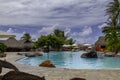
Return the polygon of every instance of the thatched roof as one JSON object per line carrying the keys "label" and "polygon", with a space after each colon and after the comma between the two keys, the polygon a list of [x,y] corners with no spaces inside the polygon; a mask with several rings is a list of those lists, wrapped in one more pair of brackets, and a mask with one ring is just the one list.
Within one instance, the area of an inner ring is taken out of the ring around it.
{"label": "thatched roof", "polygon": [[20,40],[19,43],[19,47],[22,48],[33,48],[33,42],[28,42],[24,40]]}
{"label": "thatched roof", "polygon": [[96,42],[95,41],[95,45],[106,45],[107,43],[107,41],[106,41],[104,36],[100,36]]}
{"label": "thatched roof", "polygon": [[33,47],[33,43],[31,42],[26,42],[25,40],[21,40],[19,41],[14,38],[15,37],[10,37],[9,39],[5,40],[0,40],[0,43],[2,43],[6,45],[7,47],[12,48],[32,48]]}
{"label": "thatched roof", "polygon": [[19,47],[19,43],[18,42],[14,37],[10,37],[10,38],[4,41],[4,43],[7,47],[11,47],[14,48]]}
{"label": "thatched roof", "polygon": [[5,40],[0,40],[0,43],[5,43]]}

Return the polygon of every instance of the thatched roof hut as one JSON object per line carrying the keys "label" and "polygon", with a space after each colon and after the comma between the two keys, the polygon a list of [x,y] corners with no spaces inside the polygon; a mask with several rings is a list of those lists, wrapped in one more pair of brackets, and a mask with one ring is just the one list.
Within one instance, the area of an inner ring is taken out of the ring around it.
{"label": "thatched roof hut", "polygon": [[19,47],[23,49],[29,49],[33,48],[33,42],[24,40],[20,40],[19,43]]}
{"label": "thatched roof hut", "polygon": [[2,43],[6,45],[8,49],[6,50],[11,51],[18,51],[25,50],[26,52],[26,48],[28,52],[32,47],[33,49],[33,42],[28,42],[24,40],[19,40],[19,41],[14,38],[15,37],[11,37],[6,40],[0,40],[0,43]]}
{"label": "thatched roof hut", "polygon": [[18,41],[13,37],[11,37],[6,40],[0,40],[0,43],[2,43],[6,45],[8,47],[15,48],[19,46]]}
{"label": "thatched roof hut", "polygon": [[18,48],[19,46],[19,42],[13,37],[11,37],[5,41],[5,45],[7,45],[7,47],[14,48]]}
{"label": "thatched roof hut", "polygon": [[0,40],[0,43],[2,43],[6,45],[7,47],[7,51],[18,51],[19,47],[19,43],[14,37],[10,37],[6,40]]}
{"label": "thatched roof hut", "polygon": [[0,40],[0,43],[3,43],[4,45],[5,41],[6,40]]}
{"label": "thatched roof hut", "polygon": [[98,44],[102,45],[106,45],[106,41],[104,36],[100,36],[96,42],[95,41],[95,45],[99,45]]}
{"label": "thatched roof hut", "polygon": [[104,49],[107,44],[107,41],[106,41],[104,36],[100,36],[96,42],[95,43],[95,48],[98,52],[99,51],[103,50],[103,47]]}

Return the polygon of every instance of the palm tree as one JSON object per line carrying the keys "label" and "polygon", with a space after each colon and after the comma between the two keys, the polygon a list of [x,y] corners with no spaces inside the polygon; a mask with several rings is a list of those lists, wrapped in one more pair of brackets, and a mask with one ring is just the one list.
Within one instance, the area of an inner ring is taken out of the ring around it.
{"label": "palm tree", "polygon": [[58,30],[60,29],[56,29],[55,28],[54,33],[57,37],[64,37],[64,31]]}
{"label": "palm tree", "polygon": [[21,36],[21,40],[25,40],[27,42],[31,42],[31,37],[29,33],[25,33],[23,36],[22,38]]}
{"label": "palm tree", "polygon": [[65,35],[64,31],[63,31],[59,29],[55,29],[54,31],[54,35],[57,37],[58,37],[65,42],[65,41],[67,38]]}
{"label": "palm tree", "polygon": [[71,37],[70,39],[66,40],[66,44],[73,45],[76,41],[77,40],[73,40]]}
{"label": "palm tree", "polygon": [[23,36],[22,38],[21,36],[21,39],[23,43],[22,45],[24,49],[22,50],[28,51],[32,49],[33,47],[33,45],[30,34],[29,33],[25,33]]}
{"label": "palm tree", "polygon": [[108,8],[106,10],[107,15],[109,15],[109,19],[112,24],[110,25],[115,26],[116,26],[119,20],[120,14],[120,5],[119,0],[114,0],[114,1],[109,3],[108,6]]}
{"label": "palm tree", "polygon": [[109,20],[108,18],[107,26],[103,27],[102,30],[102,31],[105,35],[105,39],[107,40],[109,49],[113,51],[113,53],[114,51],[116,55],[117,54],[120,48],[120,28],[119,24],[120,12],[120,2],[118,0],[114,0],[114,1],[109,3],[108,6],[108,8],[106,10],[107,15],[109,15]]}
{"label": "palm tree", "polygon": [[107,26],[103,28],[103,32],[105,35],[105,39],[107,40],[109,49],[113,51],[117,54],[119,49],[120,49],[120,27],[113,28],[113,27],[108,26],[107,28]]}

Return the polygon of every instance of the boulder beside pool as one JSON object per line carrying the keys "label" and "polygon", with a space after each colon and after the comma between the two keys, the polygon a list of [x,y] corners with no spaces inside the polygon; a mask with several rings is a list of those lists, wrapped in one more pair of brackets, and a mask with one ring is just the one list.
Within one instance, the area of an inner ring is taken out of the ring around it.
{"label": "boulder beside pool", "polygon": [[47,61],[43,61],[39,66],[44,67],[48,67],[55,68],[56,66],[49,60],[45,60]]}
{"label": "boulder beside pool", "polygon": [[73,79],[69,79],[72,80],[87,80],[83,78],[71,78]]}
{"label": "boulder beside pool", "polygon": [[97,53],[98,52],[92,51],[86,53],[83,53],[81,56],[81,58],[98,58]]}
{"label": "boulder beside pool", "polygon": [[15,71],[9,71],[9,72],[4,75],[3,75],[1,80],[46,80],[44,76],[43,77],[39,77],[39,76],[27,73],[18,71],[17,72]]}

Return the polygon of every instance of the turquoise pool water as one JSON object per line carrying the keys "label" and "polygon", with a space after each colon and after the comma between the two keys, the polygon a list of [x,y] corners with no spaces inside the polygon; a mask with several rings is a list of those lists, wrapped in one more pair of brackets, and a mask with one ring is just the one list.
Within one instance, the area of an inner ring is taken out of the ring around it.
{"label": "turquoise pool water", "polygon": [[[95,58],[80,58],[80,55],[83,53],[85,53],[81,51],[79,52],[50,52],[49,55],[49,60],[51,60],[53,64],[56,64],[54,65],[58,68],[62,68],[77,69],[103,69],[120,68],[120,57],[111,57]],[[21,59],[17,61],[19,63],[33,66],[37,66],[43,61],[48,59],[48,57],[47,53],[43,53],[43,56],[29,57],[28,59],[28,57]]]}

